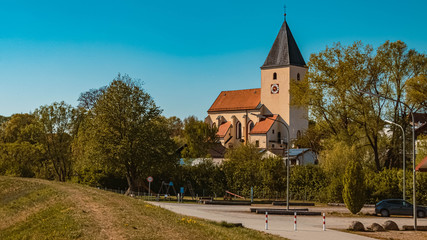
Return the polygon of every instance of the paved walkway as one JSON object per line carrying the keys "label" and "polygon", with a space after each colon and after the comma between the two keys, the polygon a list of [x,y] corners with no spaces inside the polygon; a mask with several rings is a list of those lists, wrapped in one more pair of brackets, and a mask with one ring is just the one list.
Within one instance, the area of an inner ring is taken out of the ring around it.
{"label": "paved walkway", "polygon": [[[216,221],[226,221],[230,223],[242,223],[244,227],[279,235],[283,237],[295,240],[304,240],[309,239],[324,240],[339,239],[360,240],[373,239],[366,237],[357,235],[333,230],[329,228],[341,229],[345,229],[354,219],[343,217],[326,217],[327,231],[322,230],[322,216],[301,216],[297,217],[297,231],[294,231],[293,216],[273,215],[269,215],[269,230],[265,230],[265,215],[261,214],[250,213],[249,206],[206,205],[169,203],[159,202],[149,202],[180,214]],[[365,227],[375,221],[381,223],[387,219],[383,219],[365,218],[357,218],[357,220],[365,224]]]}

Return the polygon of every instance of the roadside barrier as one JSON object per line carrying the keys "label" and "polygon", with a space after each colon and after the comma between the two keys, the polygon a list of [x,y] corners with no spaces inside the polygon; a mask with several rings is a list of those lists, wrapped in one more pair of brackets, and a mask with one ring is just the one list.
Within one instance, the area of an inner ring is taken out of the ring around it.
{"label": "roadside barrier", "polygon": [[297,214],[298,213],[294,212],[294,231],[297,231]]}
{"label": "roadside barrier", "polygon": [[[326,213],[322,213],[322,230],[325,231],[326,231]],[[268,211],[265,211],[265,230],[268,230]],[[297,212],[294,212],[294,231],[297,231]]]}
{"label": "roadside barrier", "polygon": [[325,213],[323,213],[323,231],[326,231],[325,218]]}
{"label": "roadside barrier", "polygon": [[265,215],[265,230],[268,230],[268,212],[266,212]]}
{"label": "roadside barrier", "polygon": [[[325,231],[326,231],[326,213],[322,213],[322,230]],[[269,226],[268,228],[268,211],[265,211],[265,230],[268,230]],[[297,213],[295,210],[294,215],[294,231],[297,231]]]}

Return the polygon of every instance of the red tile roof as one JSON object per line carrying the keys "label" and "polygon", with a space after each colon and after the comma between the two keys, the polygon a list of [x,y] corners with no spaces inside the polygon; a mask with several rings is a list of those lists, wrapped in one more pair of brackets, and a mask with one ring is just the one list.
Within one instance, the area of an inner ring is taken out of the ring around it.
{"label": "red tile roof", "polygon": [[217,98],[208,111],[209,112],[227,111],[234,110],[246,110],[255,109],[259,106],[261,98],[260,96],[261,88],[255,89],[238,90],[232,91],[222,91]]}
{"label": "red tile roof", "polygon": [[277,118],[278,116],[279,115],[274,115],[271,117],[267,117],[259,122],[255,124],[254,128],[251,130],[250,134],[264,134],[268,132]]}
{"label": "red tile roof", "polygon": [[231,125],[231,123],[229,120],[228,122],[221,124],[218,129],[217,135],[221,138],[225,137],[226,134]]}
{"label": "red tile roof", "polygon": [[425,172],[427,172],[427,155],[416,167],[416,171]]}

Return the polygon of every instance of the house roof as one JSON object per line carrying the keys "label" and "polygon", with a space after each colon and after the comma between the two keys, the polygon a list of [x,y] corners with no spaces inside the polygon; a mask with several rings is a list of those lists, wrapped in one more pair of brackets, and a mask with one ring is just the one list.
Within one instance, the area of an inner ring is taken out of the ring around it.
{"label": "house roof", "polygon": [[295,156],[299,156],[301,154],[306,152],[310,150],[309,148],[299,148],[297,149],[291,149],[289,150],[289,154],[291,157]]}
{"label": "house roof", "polygon": [[299,49],[286,21],[284,21],[272,47],[261,69],[265,68],[287,66],[292,65],[296,66],[300,66],[304,67],[306,64]]}
{"label": "house roof", "polygon": [[416,171],[425,172],[427,172],[427,155],[416,167]]}
{"label": "house roof", "polygon": [[[224,156],[226,152],[226,148],[220,143],[214,143],[213,146],[212,144],[208,150],[209,155],[210,154],[212,158],[224,158]],[[181,154],[184,149],[185,148],[189,146],[186,143],[179,148],[175,151],[180,154]],[[184,164],[183,160],[182,162],[181,160],[181,164]],[[201,155],[200,157],[202,157]]]}
{"label": "house roof", "polygon": [[260,106],[261,97],[260,93],[262,89],[258,88],[255,89],[250,89],[230,91],[222,91],[217,98],[208,111],[209,112],[227,111],[238,110],[247,110],[256,109]]}
{"label": "house roof", "polygon": [[220,125],[218,129],[217,135],[221,138],[225,137],[225,136],[227,132],[231,126],[231,122],[229,121],[227,122],[226,122]]}
{"label": "house roof", "polygon": [[212,158],[224,158],[225,152],[226,152],[226,148],[220,143],[215,143],[217,144],[212,145],[210,149],[208,151]]}
{"label": "house roof", "polygon": [[251,131],[250,130],[250,134],[264,134],[268,132],[276,120],[278,116],[279,115],[274,115],[271,117],[267,117],[261,120],[257,123],[255,125]]}
{"label": "house roof", "polygon": [[[289,149],[289,155],[290,159],[292,159],[296,158],[302,154],[307,152],[311,150],[310,148],[301,148],[297,149]],[[278,156],[285,157],[287,157],[287,153],[286,149],[268,149],[269,152],[274,154]]]}

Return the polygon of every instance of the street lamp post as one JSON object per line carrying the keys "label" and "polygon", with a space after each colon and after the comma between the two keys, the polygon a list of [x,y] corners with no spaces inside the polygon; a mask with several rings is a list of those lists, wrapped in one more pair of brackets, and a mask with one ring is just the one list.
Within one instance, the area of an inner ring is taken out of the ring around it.
{"label": "street lamp post", "polygon": [[[414,115],[412,110],[408,105],[403,102],[400,102],[410,111],[412,118],[412,142],[413,150],[412,154],[413,166],[413,212],[414,226],[414,230],[417,230],[417,218],[416,199],[416,179],[415,158],[415,154],[416,156],[415,149],[415,128]],[[365,94],[375,97],[396,102],[397,102],[397,100],[384,96],[383,96],[369,92],[359,90],[361,91],[358,92]]]}
{"label": "street lamp post", "polygon": [[402,131],[403,145],[403,154],[402,152],[403,158],[403,193],[403,200],[406,200],[406,171],[405,154],[406,156],[405,147],[405,132],[402,126],[396,123],[392,122],[388,120],[383,120],[386,122],[393,125],[400,127]]}
{"label": "street lamp post", "polygon": [[284,123],[275,119],[263,116],[263,115],[251,113],[253,115],[259,117],[264,117],[274,121],[274,122],[278,122],[284,125],[287,131],[287,153],[286,162],[287,172],[287,176],[286,193],[286,207],[288,211],[289,209],[289,187],[290,171],[289,152],[290,136],[290,132],[288,126]]}

